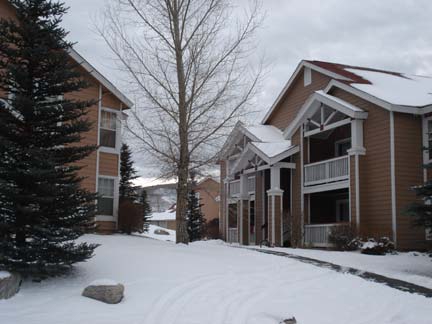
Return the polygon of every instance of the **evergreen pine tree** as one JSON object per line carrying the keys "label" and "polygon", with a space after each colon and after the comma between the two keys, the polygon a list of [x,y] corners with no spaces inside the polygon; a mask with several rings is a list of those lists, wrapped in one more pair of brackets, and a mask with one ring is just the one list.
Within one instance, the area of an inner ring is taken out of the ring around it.
{"label": "evergreen pine tree", "polygon": [[137,199],[136,188],[133,184],[132,181],[137,178],[136,171],[133,165],[132,154],[128,145],[124,143],[121,148],[121,152],[120,159],[121,159],[120,166],[120,176],[119,191],[119,195],[120,199],[128,198],[132,200]]}
{"label": "evergreen pine tree", "polygon": [[140,201],[142,208],[143,229],[143,232],[148,232],[150,223],[149,222],[151,218],[152,210],[150,205],[148,202],[147,193],[145,189],[143,189],[140,197]]}
{"label": "evergreen pine tree", "polygon": [[205,222],[204,216],[202,213],[201,208],[202,204],[200,204],[200,199],[194,189],[196,185],[194,178],[192,177],[189,187],[188,199],[187,222],[187,229],[189,237],[190,242],[201,240],[203,238]]}
{"label": "evergreen pine tree", "polygon": [[78,174],[80,167],[75,163],[91,154],[97,147],[78,144],[82,133],[90,130],[91,124],[86,117],[87,109],[96,102],[78,100],[64,95],[74,93],[86,87],[87,83],[80,76],[77,63],[73,63],[68,54],[72,44],[65,40],[67,33],[60,25],[63,16],[67,10],[62,3],[45,0],[12,0],[19,21],[0,19],[0,96],[4,103],[0,107],[0,268],[40,278],[61,273],[69,269],[73,263],[83,261],[91,257],[97,245],[73,242],[93,225],[92,220],[95,213],[95,194],[85,190],[80,186],[82,178]]}

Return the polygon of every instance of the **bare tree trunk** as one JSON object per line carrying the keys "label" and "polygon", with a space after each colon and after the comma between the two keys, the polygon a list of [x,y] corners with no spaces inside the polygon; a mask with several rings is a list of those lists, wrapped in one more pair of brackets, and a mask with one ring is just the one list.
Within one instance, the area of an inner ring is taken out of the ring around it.
{"label": "bare tree trunk", "polygon": [[186,218],[188,203],[188,189],[189,167],[189,150],[188,145],[189,141],[188,134],[186,98],[185,67],[184,69],[182,41],[180,33],[179,13],[177,0],[174,0],[172,6],[172,12],[174,43],[176,60],[178,87],[179,93],[178,97],[179,125],[178,129],[179,131],[180,153],[178,169],[177,201],[176,216],[176,243],[180,243],[189,244],[189,239],[186,227]]}

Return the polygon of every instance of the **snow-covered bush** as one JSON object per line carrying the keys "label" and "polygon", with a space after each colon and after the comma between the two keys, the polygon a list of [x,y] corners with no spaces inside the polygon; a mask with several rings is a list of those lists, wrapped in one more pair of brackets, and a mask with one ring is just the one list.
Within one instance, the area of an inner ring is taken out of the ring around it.
{"label": "snow-covered bush", "polygon": [[350,224],[351,225],[341,225],[332,227],[330,231],[329,238],[329,242],[333,244],[337,250],[346,251],[350,251],[357,250],[360,246],[360,240],[357,238],[355,226]]}
{"label": "snow-covered bush", "polygon": [[382,237],[377,241],[374,239],[368,239],[368,241],[364,243],[363,244],[361,248],[361,253],[363,254],[376,255],[384,255],[394,250],[394,243],[387,237]]}

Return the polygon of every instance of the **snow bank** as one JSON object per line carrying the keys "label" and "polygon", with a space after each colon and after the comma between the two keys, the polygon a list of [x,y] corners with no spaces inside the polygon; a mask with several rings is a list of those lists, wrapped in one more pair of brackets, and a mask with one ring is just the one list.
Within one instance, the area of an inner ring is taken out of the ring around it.
{"label": "snow bank", "polygon": [[119,284],[119,283],[113,280],[109,279],[98,279],[93,281],[87,286],[114,286]]}
{"label": "snow bank", "polygon": [[160,221],[171,220],[175,220],[176,218],[176,212],[170,211],[164,211],[166,212],[162,212],[152,213],[150,221]]}
{"label": "snow bank", "polygon": [[0,279],[4,279],[9,277],[12,275],[8,272],[6,271],[0,271]]}
{"label": "snow bank", "polygon": [[[86,235],[83,240],[101,245],[96,251],[96,257],[78,265],[69,277],[54,278],[40,283],[25,282],[20,293],[13,299],[0,302],[0,323],[27,324],[89,323],[96,324],[140,323],[151,324],[169,323],[174,324],[209,323],[218,324],[276,324],[294,315],[300,324],[363,324],[368,323],[391,324],[429,324],[432,317],[431,299],[403,292],[350,275],[339,273],[285,258],[225,246],[218,241],[199,242],[188,245],[177,245],[135,236],[119,235],[108,236]],[[100,278],[115,278],[124,284],[127,294],[123,302],[115,306],[102,303],[81,296],[82,289],[87,283]]]}
{"label": "snow bank", "polygon": [[[376,255],[366,255],[359,252],[344,252],[304,249],[276,248],[279,250],[288,253],[312,258],[337,264],[343,266],[356,268],[360,270],[368,271],[424,286],[432,289],[432,258],[424,253],[413,252],[393,254],[389,254],[380,256]],[[366,244],[373,246],[375,242],[367,242]]]}
{"label": "snow bank", "polygon": [[[148,232],[139,234],[138,235],[158,240],[165,241],[175,242],[176,240],[176,231],[164,228],[154,225],[149,225],[149,229]],[[160,231],[162,231],[167,232],[169,235],[158,234],[154,232],[159,230]]]}

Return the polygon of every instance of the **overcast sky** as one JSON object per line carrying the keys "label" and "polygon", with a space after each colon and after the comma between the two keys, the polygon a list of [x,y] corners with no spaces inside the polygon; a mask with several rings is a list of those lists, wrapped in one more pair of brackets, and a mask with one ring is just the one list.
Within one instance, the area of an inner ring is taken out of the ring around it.
{"label": "overcast sky", "polygon": [[[412,74],[432,75],[432,0],[363,0],[359,1],[335,0],[263,0],[263,6],[267,14],[263,26],[257,35],[258,51],[264,53],[270,65],[261,93],[258,98],[259,108],[264,114],[280,92],[301,59],[312,59],[387,69]],[[92,64],[122,90],[126,91],[124,84],[120,79],[108,48],[94,31],[94,22],[99,12],[109,0],[64,0],[70,8],[69,14],[65,17],[64,25],[70,32],[70,39],[77,42],[76,49]],[[148,178],[155,176],[141,167],[142,177]],[[237,0],[241,3],[248,0]]]}

